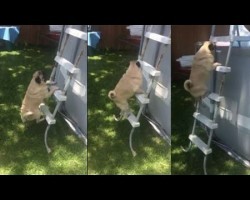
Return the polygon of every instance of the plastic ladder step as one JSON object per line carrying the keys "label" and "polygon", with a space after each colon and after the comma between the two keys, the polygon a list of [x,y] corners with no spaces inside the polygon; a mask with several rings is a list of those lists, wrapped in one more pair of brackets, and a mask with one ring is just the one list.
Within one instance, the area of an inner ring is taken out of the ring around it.
{"label": "plastic ladder step", "polygon": [[138,60],[140,62],[142,69],[152,76],[155,77],[156,77],[160,76],[161,72],[157,70],[151,65],[148,63],[144,61]]}
{"label": "plastic ladder step", "polygon": [[190,135],[189,136],[190,141],[194,144],[206,155],[210,154],[211,152],[212,154],[212,149],[208,147],[208,145],[203,142],[197,135],[192,134]]}
{"label": "plastic ladder step", "polygon": [[67,97],[62,90],[56,90],[54,93],[55,98],[56,96],[57,101],[66,101],[67,99]]}
{"label": "plastic ladder step", "polygon": [[166,44],[171,44],[171,39],[168,37],[155,33],[150,32],[146,32],[145,35],[145,37],[161,43]]}
{"label": "plastic ladder step", "polygon": [[223,98],[223,96],[219,96],[219,95],[215,93],[212,93],[208,95],[208,98],[216,102],[220,102]]}
{"label": "plastic ladder step", "polygon": [[136,97],[140,103],[141,104],[148,104],[150,102],[149,98],[146,97],[145,94],[136,94]]}
{"label": "plastic ladder step", "polygon": [[239,41],[240,43],[240,41],[247,42],[245,41],[250,41],[250,36],[233,36],[233,40],[235,41]]}
{"label": "plastic ladder step", "polygon": [[127,119],[128,119],[128,120],[133,128],[141,126],[140,125],[140,124],[136,119],[136,118],[133,113],[130,113],[130,114]]}
{"label": "plastic ladder step", "polygon": [[205,125],[209,128],[211,129],[215,129],[218,128],[218,124],[214,122],[205,116],[197,112],[196,111],[193,115],[193,117]]}
{"label": "plastic ladder step", "polygon": [[229,35],[227,36],[211,36],[210,41],[213,42],[230,42],[231,38]]}
{"label": "plastic ladder step", "polygon": [[86,41],[87,41],[87,33],[81,31],[73,28],[68,28],[65,30],[65,34],[66,33],[70,35]]}
{"label": "plastic ladder step", "polygon": [[231,72],[231,67],[221,66],[217,66],[216,69],[217,72],[227,73]]}
{"label": "plastic ladder step", "polygon": [[242,42],[250,41],[250,36],[241,36],[229,35],[227,36],[215,36],[211,37],[210,41],[211,40],[213,42],[224,42],[239,41],[244,41]]}
{"label": "plastic ladder step", "polygon": [[45,116],[45,118],[47,122],[49,125],[57,123],[56,122],[56,121],[53,117],[53,116],[49,110],[48,106],[42,103],[42,104],[39,105],[39,108],[41,111]]}
{"label": "plastic ladder step", "polygon": [[67,60],[66,59],[59,56],[56,56],[55,59],[56,62],[63,67],[68,71],[73,74],[75,74],[79,72],[79,69],[75,67],[72,63]]}

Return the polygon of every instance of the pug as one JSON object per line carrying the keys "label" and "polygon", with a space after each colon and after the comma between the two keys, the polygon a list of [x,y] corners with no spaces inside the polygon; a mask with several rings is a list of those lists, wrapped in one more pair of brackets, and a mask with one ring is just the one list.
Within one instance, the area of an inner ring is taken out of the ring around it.
{"label": "pug", "polygon": [[206,84],[209,78],[210,72],[216,68],[216,67],[222,65],[219,63],[214,63],[214,55],[213,57],[215,47],[214,47],[213,43],[209,41],[205,41],[201,47],[197,52],[194,57],[192,65],[191,70],[190,78],[184,82],[184,89],[187,91],[197,100],[201,98],[206,94],[207,88]]}
{"label": "pug", "polygon": [[114,90],[109,91],[108,96],[116,105],[120,110],[120,114],[119,118],[114,117],[116,121],[118,121],[122,119],[127,118],[131,111],[128,103],[128,99],[129,99],[133,96],[138,93],[144,93],[142,89],[141,88],[143,79],[142,74],[140,63],[139,61],[130,61],[130,64],[128,68],[119,81],[114,89]]}
{"label": "pug", "polygon": [[59,89],[58,87],[54,86],[49,87],[45,82],[44,75],[45,74],[41,71],[36,71],[33,75],[32,79],[27,89],[24,99],[23,99],[21,108],[20,113],[22,121],[25,122],[29,121],[36,120],[37,123],[43,120],[44,118],[41,119],[42,115],[42,114],[39,109],[39,104],[44,103],[44,99],[48,98],[53,94],[55,90]]}

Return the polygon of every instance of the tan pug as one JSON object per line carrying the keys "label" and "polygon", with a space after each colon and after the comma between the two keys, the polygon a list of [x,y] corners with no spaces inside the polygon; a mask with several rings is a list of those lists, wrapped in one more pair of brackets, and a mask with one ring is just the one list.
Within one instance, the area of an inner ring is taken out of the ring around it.
{"label": "tan pug", "polygon": [[21,118],[23,122],[34,120],[36,120],[36,122],[43,120],[43,118],[41,119],[42,114],[39,109],[39,105],[44,102],[44,99],[50,97],[58,87],[54,86],[48,87],[45,82],[44,75],[42,71],[36,71],[33,75],[33,77],[29,85],[24,98],[22,102],[21,111]]}
{"label": "tan pug", "polygon": [[113,100],[117,107],[121,110],[119,119],[115,118],[117,121],[123,119],[123,118],[127,118],[130,112],[130,108],[128,103],[128,99],[129,99],[137,93],[143,93],[143,91],[141,88],[143,79],[142,74],[141,68],[140,67],[140,63],[135,61],[130,61],[130,64],[126,72],[119,81],[116,86],[114,90],[109,91],[108,96],[111,100]]}
{"label": "tan pug", "polygon": [[210,72],[216,68],[216,67],[222,65],[219,63],[214,63],[214,55],[213,57],[214,49],[214,44],[209,41],[205,41],[201,47],[197,52],[194,57],[191,70],[190,78],[184,82],[184,89],[190,93],[191,95],[197,99],[201,98],[205,94],[207,90],[207,86],[206,85],[209,78]]}

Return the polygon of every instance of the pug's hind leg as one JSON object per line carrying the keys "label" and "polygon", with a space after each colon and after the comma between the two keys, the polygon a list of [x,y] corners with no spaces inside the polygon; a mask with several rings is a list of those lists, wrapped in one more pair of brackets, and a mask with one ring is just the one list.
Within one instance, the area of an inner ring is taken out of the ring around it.
{"label": "pug's hind leg", "polygon": [[113,114],[113,118],[116,120],[114,121],[120,121],[121,120],[123,115],[122,112],[123,111],[121,111],[118,118],[114,115]]}
{"label": "pug's hind leg", "polygon": [[36,123],[39,123],[45,120],[45,115],[44,117],[43,113],[39,112],[41,111],[39,109],[36,113],[37,118],[36,119]]}
{"label": "pug's hind leg", "polygon": [[45,120],[45,118],[43,117],[36,119],[36,123],[39,123]]}
{"label": "pug's hind leg", "polygon": [[118,121],[122,120],[127,119],[131,112],[131,110],[129,109],[125,110],[121,110],[121,111],[118,118],[114,115],[114,119],[117,121]]}
{"label": "pug's hind leg", "polygon": [[130,109],[125,110],[123,115],[123,119],[127,119],[132,112],[133,111],[129,108]]}
{"label": "pug's hind leg", "polygon": [[34,115],[35,114],[31,111],[26,112],[25,114],[21,115],[22,122],[25,123],[23,122],[31,121],[33,119]]}

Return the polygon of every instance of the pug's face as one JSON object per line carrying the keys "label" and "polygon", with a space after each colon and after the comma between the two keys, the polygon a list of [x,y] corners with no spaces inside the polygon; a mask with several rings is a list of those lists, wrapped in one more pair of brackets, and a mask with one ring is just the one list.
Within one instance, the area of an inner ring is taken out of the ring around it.
{"label": "pug's face", "polygon": [[205,53],[203,52],[208,53],[209,53],[213,54],[215,50],[215,46],[212,42],[208,41],[204,41],[206,42],[201,42],[197,43],[198,46],[197,53],[202,53],[200,52]]}
{"label": "pug's face", "polygon": [[44,73],[43,72],[39,70],[40,71],[36,71],[33,75],[33,78],[36,83],[39,84],[45,83]]}
{"label": "pug's face", "polygon": [[138,62],[134,61],[130,61],[130,64],[126,72],[127,74],[138,75],[138,72],[140,75],[141,71],[141,67],[140,62],[136,61]]}

